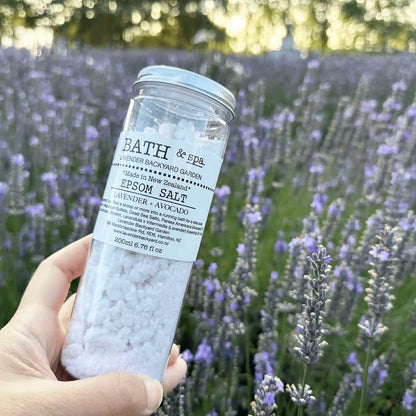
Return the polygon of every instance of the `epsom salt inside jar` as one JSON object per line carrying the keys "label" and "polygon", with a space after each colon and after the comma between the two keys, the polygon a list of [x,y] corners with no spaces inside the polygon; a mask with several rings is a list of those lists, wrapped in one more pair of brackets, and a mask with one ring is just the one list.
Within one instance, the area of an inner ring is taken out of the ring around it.
{"label": "epsom salt inside jar", "polygon": [[172,67],[150,66],[141,71],[135,84],[135,97],[131,102],[117,146],[94,230],[90,256],[80,283],[68,333],[61,355],[61,361],[66,370],[75,378],[84,378],[114,371],[124,371],[147,375],[160,381],[163,377],[193,262],[196,258],[229,134],[229,123],[234,115],[235,100],[233,95],[218,83],[195,73]]}

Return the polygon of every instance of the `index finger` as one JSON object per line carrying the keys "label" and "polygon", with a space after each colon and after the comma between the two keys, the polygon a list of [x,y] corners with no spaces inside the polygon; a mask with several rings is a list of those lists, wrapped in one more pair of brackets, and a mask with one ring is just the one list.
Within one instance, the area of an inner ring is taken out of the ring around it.
{"label": "index finger", "polygon": [[65,247],[50,256],[41,262],[30,281],[25,291],[20,303],[19,308],[23,308],[35,304],[45,306],[58,313],[67,296],[71,282],[82,274],[87,259],[92,237],[89,235]]}

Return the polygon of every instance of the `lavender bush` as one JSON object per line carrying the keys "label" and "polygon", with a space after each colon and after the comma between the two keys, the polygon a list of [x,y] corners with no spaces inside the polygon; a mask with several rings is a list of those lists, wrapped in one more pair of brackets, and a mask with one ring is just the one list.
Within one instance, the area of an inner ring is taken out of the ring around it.
{"label": "lavender bush", "polygon": [[416,413],[415,297],[416,163],[416,62],[411,55],[310,58],[306,61],[286,53],[272,57],[233,57],[213,53],[204,55],[164,51],[72,51],[56,48],[31,56],[26,50],[0,49],[0,320],[4,325],[13,313],[34,268],[48,254],[92,230],[116,141],[125,115],[132,84],[139,69],[150,64],[177,65],[210,76],[230,87],[238,98],[237,114],[201,249],[195,264],[176,338],[189,365],[188,377],[164,401],[157,415],[334,415],[408,415]]}

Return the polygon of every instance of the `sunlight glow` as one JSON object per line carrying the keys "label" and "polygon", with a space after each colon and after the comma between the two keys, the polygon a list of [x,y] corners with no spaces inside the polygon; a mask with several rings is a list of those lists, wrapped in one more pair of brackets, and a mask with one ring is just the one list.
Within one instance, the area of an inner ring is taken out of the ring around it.
{"label": "sunlight glow", "polygon": [[[192,14],[198,11],[209,18],[216,26],[225,30],[227,37],[226,43],[217,46],[238,53],[261,53],[282,48],[282,40],[286,35],[286,24],[291,22],[294,47],[303,52],[311,50],[346,50],[373,51],[415,49],[416,15],[416,0],[403,1],[379,0],[355,0],[365,11],[362,21],[347,18],[343,11],[343,6],[349,0],[333,0],[325,2],[315,2],[311,0],[232,0],[220,5],[216,0],[201,0],[187,2],[186,12]],[[8,27],[4,25],[0,45],[32,48],[51,45],[53,38],[52,26],[61,26],[70,21],[74,13],[83,6],[87,8],[85,15],[88,19],[94,19],[98,12],[96,8],[100,0],[67,0],[61,4],[50,0],[24,0],[25,5],[30,7],[31,12],[43,17],[36,20],[36,29],[22,28],[26,14],[23,3],[19,3],[15,6],[0,5],[0,15],[11,22]],[[180,9],[176,0],[161,0],[148,3],[151,17],[146,19],[146,13],[140,8],[131,9],[130,20],[133,26],[124,29],[123,40],[128,43],[141,36],[158,36],[163,30],[162,15],[167,25],[176,26]],[[114,0],[107,0],[108,12],[116,15],[124,9]],[[384,28],[391,23],[401,25],[404,29],[384,33]],[[326,32],[322,32],[323,22]]]}
{"label": "sunlight glow", "polygon": [[19,48],[25,48],[34,53],[41,47],[45,47],[50,48],[52,45],[54,36],[53,35],[53,30],[49,28],[45,28],[39,27],[32,29],[25,28],[21,26],[15,28],[14,34],[14,38],[7,36],[2,37],[1,42],[2,47],[9,47],[13,46]]}

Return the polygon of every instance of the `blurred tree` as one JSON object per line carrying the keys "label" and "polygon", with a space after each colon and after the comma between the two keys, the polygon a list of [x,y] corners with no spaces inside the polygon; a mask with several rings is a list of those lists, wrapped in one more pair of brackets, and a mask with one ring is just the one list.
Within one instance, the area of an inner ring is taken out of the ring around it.
{"label": "blurred tree", "polygon": [[16,0],[1,0],[0,5],[0,35],[6,35],[12,38],[13,36],[13,27],[20,25],[25,24],[25,19],[26,15],[25,8],[25,4],[16,3]]}
{"label": "blurred tree", "polygon": [[[126,37],[135,45],[150,45],[155,46],[186,47],[197,44],[211,44],[224,45],[225,41],[225,30],[214,24],[208,15],[208,11],[205,7],[205,2],[200,2],[185,0],[173,0],[162,2],[143,2],[140,8],[134,10],[136,20],[140,19],[140,23],[134,27],[129,28],[132,35],[129,36],[129,29],[126,33]],[[225,7],[224,1],[216,1],[215,7]]]}
{"label": "blurred tree", "polygon": [[315,50],[324,52],[336,50],[386,51],[391,50],[416,49],[416,0],[162,0],[158,1],[140,0],[0,0],[0,35],[13,39],[16,27],[21,26],[32,28],[45,27],[53,29],[55,36],[67,39],[71,44],[102,46],[142,46],[187,48],[196,46],[221,49],[227,51],[261,53],[273,49],[279,49],[288,24],[292,27],[296,47],[303,51]]}
{"label": "blurred tree", "polygon": [[400,50],[406,49],[410,38],[411,32],[415,30],[416,22],[411,20],[409,11],[416,8],[416,3],[412,0],[348,0],[342,3],[342,16],[348,22],[352,22],[361,27],[360,33],[355,33],[364,39],[364,49],[371,49],[384,52],[395,49]]}
{"label": "blurred tree", "polygon": [[[224,31],[213,24],[203,6],[203,2],[199,2],[187,0],[171,0],[158,2],[134,0],[57,0],[44,1],[22,0],[2,0],[24,6],[25,14],[25,24],[29,27],[40,26],[44,25],[53,28],[56,36],[63,36],[71,42],[99,46],[107,45],[122,46],[133,43],[143,45],[179,47],[188,47],[199,31],[206,30],[216,41],[225,41]],[[224,6],[223,1],[216,0],[216,7]]]}
{"label": "blurred tree", "polygon": [[233,51],[242,52],[261,53],[270,49],[279,49],[282,39],[286,33],[286,26],[285,21],[289,8],[290,0],[267,0],[247,1],[229,0],[226,9],[226,15],[221,17],[228,39],[228,44]]}
{"label": "blurred tree", "polygon": [[311,26],[311,30],[312,34],[311,41],[310,50],[320,50],[326,53],[328,46],[328,34],[327,32],[329,27],[328,14],[329,10],[331,6],[334,2],[331,0],[310,0],[308,7],[308,22]]}

